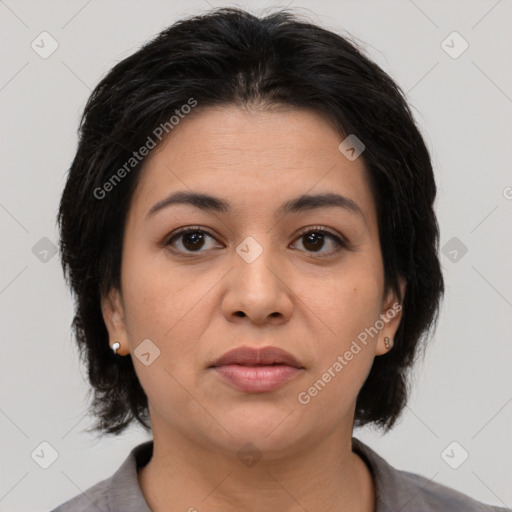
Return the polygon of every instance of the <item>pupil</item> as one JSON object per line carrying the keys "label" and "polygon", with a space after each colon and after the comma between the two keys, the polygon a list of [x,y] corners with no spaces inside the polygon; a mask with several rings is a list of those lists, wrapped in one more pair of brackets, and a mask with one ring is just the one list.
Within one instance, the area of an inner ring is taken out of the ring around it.
{"label": "pupil", "polygon": [[311,243],[314,247],[310,250],[316,250],[320,249],[323,244],[323,237],[324,235],[316,233],[311,233],[306,236],[306,238],[307,242],[304,244],[307,249],[307,245]]}
{"label": "pupil", "polygon": [[[202,234],[198,232],[191,232],[193,233],[189,233],[185,234],[183,241],[183,245],[189,250],[192,250],[197,249],[202,247],[202,243],[204,242],[204,238]],[[190,244],[187,242],[191,242]]]}

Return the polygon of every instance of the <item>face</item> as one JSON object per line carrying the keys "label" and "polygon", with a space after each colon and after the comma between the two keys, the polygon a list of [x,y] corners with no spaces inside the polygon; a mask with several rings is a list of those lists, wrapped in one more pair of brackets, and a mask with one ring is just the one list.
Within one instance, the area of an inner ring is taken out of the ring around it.
{"label": "face", "polygon": [[[349,161],[338,148],[343,138],[319,113],[293,108],[277,112],[247,112],[233,106],[196,112],[183,120],[147,159],[127,216],[121,268],[121,291],[113,290],[103,301],[103,313],[111,341],[121,342],[120,354],[130,353],[140,382],[148,397],[154,436],[181,435],[199,445],[234,451],[250,441],[269,455],[316,443],[337,430],[351,433],[356,397],[369,372],[374,358],[385,354],[384,336],[393,339],[400,317],[396,296],[385,292],[375,204],[370,191],[362,157]],[[226,352],[239,347],[263,348],[271,346],[286,350],[301,364],[273,389],[241,389],[211,365]],[[176,192],[206,194],[226,204],[204,201],[199,206],[186,201],[172,203],[167,199]],[[297,198],[328,194],[341,196],[334,205],[322,200],[293,203]]]}

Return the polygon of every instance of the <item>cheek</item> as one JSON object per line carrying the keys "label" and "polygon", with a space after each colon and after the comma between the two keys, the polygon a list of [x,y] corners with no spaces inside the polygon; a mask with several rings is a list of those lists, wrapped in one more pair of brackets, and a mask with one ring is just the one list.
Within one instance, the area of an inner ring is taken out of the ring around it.
{"label": "cheek", "polygon": [[[353,413],[357,397],[369,373],[373,359],[367,350],[366,354],[364,350],[353,356],[352,360],[341,363],[336,357],[332,357],[326,365],[304,386],[300,388],[296,397],[297,407],[301,413],[313,418],[317,429],[327,431],[331,430],[339,424],[342,418]],[[339,355],[344,355],[340,350]]]}
{"label": "cheek", "polygon": [[211,321],[211,314],[207,311],[208,295],[222,276],[222,272],[209,272],[205,275],[193,275],[185,268],[172,268],[163,250],[156,255],[135,246],[123,265],[123,294],[125,301],[126,325],[131,344],[134,349],[143,339],[150,338],[159,347],[166,365],[171,371],[187,358],[193,360],[199,348],[197,344],[205,328]]}
{"label": "cheek", "polygon": [[[196,287],[179,272],[171,275],[149,258],[135,258],[133,254],[124,267],[123,294],[125,305],[125,321],[136,374],[151,403],[161,412],[165,410],[169,420],[178,422],[179,418],[171,418],[175,411],[183,412],[189,407],[193,407],[190,397],[185,390],[193,387],[189,376],[185,374],[192,364],[197,363],[199,349],[197,345],[199,325],[196,308],[200,307],[201,292],[200,285]],[[159,355],[147,366],[138,356],[137,347],[146,339],[151,340],[156,348],[151,345],[149,351]],[[172,408],[168,407],[169,402],[174,404]]]}
{"label": "cheek", "polygon": [[382,269],[376,261],[368,259],[365,263],[362,258],[348,269],[334,275],[321,286],[316,286],[315,304],[320,320],[319,325],[330,327],[322,329],[323,334],[312,348],[314,355],[314,364],[311,370],[312,377],[301,391],[306,392],[305,400],[309,399],[311,405],[321,417],[322,408],[334,408],[341,413],[350,409],[370,370],[375,356],[374,349],[377,340],[376,331],[372,329],[379,318],[383,286]]}
{"label": "cheek", "polygon": [[350,277],[331,283],[330,288],[329,300],[323,302],[323,307],[320,311],[322,322],[328,325],[329,329],[323,329],[327,334],[311,347],[315,362],[311,368],[311,377],[299,391],[303,395],[296,395],[300,407],[304,407],[318,419],[319,425],[328,428],[339,421],[340,416],[351,410],[368,375],[375,357],[374,348],[377,338],[371,328],[379,318],[381,293],[380,280],[366,273],[364,280],[353,273]]}
{"label": "cheek", "polygon": [[127,240],[124,251],[122,269],[122,287],[125,306],[125,321],[128,333],[132,346],[137,346],[140,341],[147,338],[154,340],[157,345],[161,347],[162,334],[169,330],[179,319],[180,294],[172,286],[171,276],[166,275],[154,256],[143,250],[142,243],[138,245]]}
{"label": "cheek", "polygon": [[305,295],[313,306],[323,324],[330,329],[324,329],[328,341],[335,348],[340,349],[349,344],[360,332],[374,324],[379,317],[381,305],[383,287],[382,268],[370,260],[366,263],[362,261],[356,262],[354,257],[354,264],[330,274],[328,279],[322,282],[316,282],[314,287],[304,291]]}

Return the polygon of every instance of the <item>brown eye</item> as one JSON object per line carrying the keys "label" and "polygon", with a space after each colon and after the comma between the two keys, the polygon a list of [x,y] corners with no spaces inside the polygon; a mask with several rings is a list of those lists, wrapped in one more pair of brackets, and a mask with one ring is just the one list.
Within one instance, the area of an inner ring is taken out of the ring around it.
{"label": "brown eye", "polygon": [[[210,249],[217,247],[210,241],[216,241],[215,237],[199,227],[188,227],[180,230],[172,235],[164,245],[170,246],[172,251],[181,254],[198,254],[207,252]],[[321,228],[308,228],[299,235],[297,241],[302,241],[303,250],[321,257],[332,256],[348,246],[345,240],[326,230]]]}
{"label": "brown eye", "polygon": [[[316,228],[309,228],[308,230],[301,233],[298,240],[302,240],[302,244],[307,252],[318,253],[320,257],[329,256],[334,254],[347,247],[347,244],[339,237],[324,229]],[[323,251],[324,247],[329,246],[329,243],[333,247],[331,250]]]}
{"label": "brown eye", "polygon": [[187,228],[177,232],[167,241],[165,245],[171,246],[175,251],[183,253],[206,252],[202,250],[207,244],[208,239],[215,240],[213,236],[201,229],[197,228]]}

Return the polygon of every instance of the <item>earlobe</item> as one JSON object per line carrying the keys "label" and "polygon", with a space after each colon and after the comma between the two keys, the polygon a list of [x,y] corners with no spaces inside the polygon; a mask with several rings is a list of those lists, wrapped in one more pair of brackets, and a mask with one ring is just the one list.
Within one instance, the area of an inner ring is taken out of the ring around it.
{"label": "earlobe", "polygon": [[380,317],[382,325],[377,342],[376,351],[376,355],[383,355],[392,350],[394,343],[394,339],[402,318],[402,304],[405,294],[406,285],[404,278],[399,278],[399,284],[402,300],[400,302],[398,295],[393,291],[389,289]]}
{"label": "earlobe", "polygon": [[119,290],[115,289],[111,289],[107,295],[102,297],[101,300],[102,315],[109,335],[109,343],[112,348],[116,342],[119,344],[115,352],[120,355],[126,355],[128,347],[128,342],[126,334],[124,310]]}

